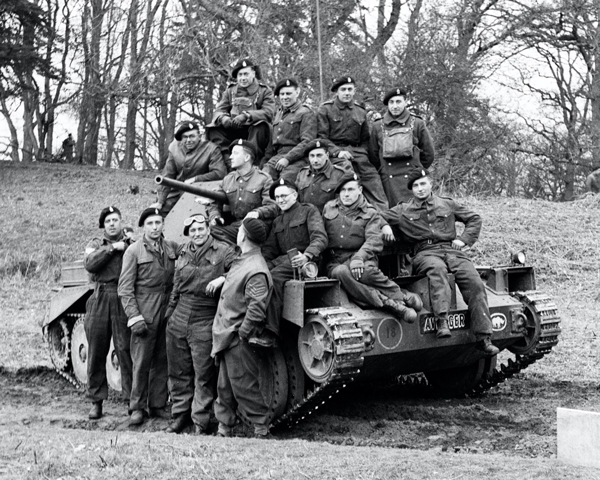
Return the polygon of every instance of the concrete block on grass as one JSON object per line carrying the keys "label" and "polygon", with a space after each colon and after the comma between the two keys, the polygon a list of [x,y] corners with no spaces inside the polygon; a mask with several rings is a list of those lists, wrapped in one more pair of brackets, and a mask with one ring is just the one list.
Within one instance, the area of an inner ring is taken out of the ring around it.
{"label": "concrete block on grass", "polygon": [[583,466],[600,468],[600,413],[578,410],[562,408],[557,408],[557,456],[559,460],[569,464]]}

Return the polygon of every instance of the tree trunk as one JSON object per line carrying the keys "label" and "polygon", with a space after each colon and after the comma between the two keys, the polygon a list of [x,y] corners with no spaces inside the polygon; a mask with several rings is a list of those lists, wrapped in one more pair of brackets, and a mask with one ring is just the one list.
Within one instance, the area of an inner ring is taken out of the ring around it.
{"label": "tree trunk", "polygon": [[0,110],[4,117],[10,132],[10,145],[11,151],[10,156],[12,161],[16,162],[20,162],[19,149],[19,143],[17,130],[11,118],[10,112],[6,103],[6,99],[0,96]]}

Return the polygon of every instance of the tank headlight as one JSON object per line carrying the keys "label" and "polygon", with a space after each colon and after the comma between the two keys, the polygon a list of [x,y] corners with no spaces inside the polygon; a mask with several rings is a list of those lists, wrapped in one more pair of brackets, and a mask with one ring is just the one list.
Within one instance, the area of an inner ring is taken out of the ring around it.
{"label": "tank headlight", "polygon": [[511,254],[511,260],[512,264],[519,265],[524,265],[526,261],[526,257],[524,251],[520,251],[515,253]]}

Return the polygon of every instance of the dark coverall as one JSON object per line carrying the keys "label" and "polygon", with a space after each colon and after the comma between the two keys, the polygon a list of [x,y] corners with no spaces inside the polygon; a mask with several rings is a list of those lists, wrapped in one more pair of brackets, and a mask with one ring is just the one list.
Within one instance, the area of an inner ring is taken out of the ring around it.
{"label": "dark coverall", "polygon": [[219,423],[219,433],[227,434],[236,423],[237,409],[254,425],[255,433],[263,435],[267,433],[269,421],[269,408],[260,390],[259,377],[261,363],[265,361],[261,353],[247,343],[248,338],[261,332],[266,327],[265,322],[266,309],[271,296],[273,284],[267,265],[258,247],[237,257],[234,261],[223,286],[213,326],[213,349],[211,355],[217,358],[219,369],[217,390],[218,396],[214,406],[215,415]]}
{"label": "dark coverall", "polygon": [[106,363],[112,337],[120,368],[123,398],[129,399],[131,393],[132,377],[132,363],[130,351],[130,331],[127,325],[127,318],[117,294],[117,286],[122,266],[124,251],[116,250],[112,247],[112,243],[124,241],[128,247],[129,241],[121,234],[118,238],[112,241],[105,237],[92,239],[86,247],[84,262],[85,269],[92,274],[92,279],[95,283],[94,292],[87,302],[84,324],[88,345],[88,363],[87,367],[88,385],[88,398],[93,402],[104,401],[108,396],[108,387],[106,375]]}
{"label": "dark coverall", "polygon": [[[323,212],[323,217],[329,240],[327,272],[329,277],[338,279],[346,291],[360,306],[381,308],[383,305],[380,294],[404,304],[404,297],[399,287],[379,270],[377,254],[383,250],[383,243],[381,228],[383,224],[380,214],[360,195],[356,203],[348,207],[343,205],[338,198],[327,203]],[[353,268],[365,268],[360,280],[355,279],[351,273]]]}
{"label": "dark coverall", "polygon": [[[407,202],[398,205],[382,214],[385,220],[392,226],[399,228],[405,238],[414,244],[414,253],[413,268],[417,275],[427,274],[430,284],[430,299],[435,319],[447,318],[451,300],[451,290],[448,280],[448,273],[454,274],[456,283],[468,307],[471,320],[471,330],[479,340],[492,334],[492,326],[484,284],[468,256],[463,252],[452,248],[452,240],[457,239],[470,246],[475,243],[481,230],[482,220],[480,216],[449,198],[431,195],[427,200],[419,201],[414,198]],[[463,233],[457,237],[455,225],[455,221],[462,222],[465,226]]]}
{"label": "dark coverall", "polygon": [[[269,144],[271,132],[271,123],[277,107],[272,90],[267,86],[255,80],[246,89],[233,83],[228,86],[216,107],[211,124],[207,125],[207,138],[219,146],[228,170],[231,170],[229,146],[235,139],[245,139],[255,144],[259,151],[257,159],[262,158]],[[229,128],[223,127],[222,118],[227,116],[233,118],[246,111],[251,117],[239,128],[233,127]]]}
{"label": "dark coverall", "polygon": [[338,158],[339,152],[345,150],[351,153],[353,157],[351,161],[353,168],[359,177],[364,189],[365,196],[370,203],[379,210],[384,210],[388,208],[388,202],[377,169],[369,162],[368,152],[370,135],[368,126],[366,110],[355,102],[344,104],[336,98],[325,102],[319,108],[317,114],[317,137],[329,139],[336,145],[329,150],[334,164],[340,163],[344,159]]}
{"label": "dark coverall", "polygon": [[[381,179],[386,195],[391,206],[412,199],[412,193],[407,187],[409,174],[413,168],[429,168],[434,160],[434,149],[433,142],[424,121],[406,110],[395,118],[387,111],[381,119],[374,122],[370,139],[370,155],[373,162],[380,170]],[[408,141],[411,153],[406,156],[400,155],[399,151],[407,153],[403,141]]]}
{"label": "dark coverall", "polygon": [[[235,245],[237,240],[237,234],[240,226],[247,213],[263,205],[271,205],[275,206],[275,202],[269,197],[269,190],[273,181],[269,175],[255,166],[245,175],[239,174],[237,170],[230,173],[223,179],[222,190],[227,195],[229,208],[234,221],[229,225],[224,226],[218,225],[211,227],[211,234],[215,239]],[[220,205],[213,203],[208,207],[210,221],[222,215]]]}
{"label": "dark coverall", "polygon": [[310,204],[303,204],[296,202],[289,210],[282,212],[275,218],[269,235],[261,250],[270,270],[274,285],[273,292],[267,311],[267,324],[270,330],[277,334],[279,333],[279,322],[283,308],[283,296],[285,283],[294,278],[294,271],[287,253],[289,249],[297,248],[299,252],[304,254],[318,265],[321,254],[327,246],[327,236],[321,215],[316,207]]}
{"label": "dark coverall", "polygon": [[335,191],[339,183],[344,179],[349,179],[353,173],[337,165],[333,165],[329,159],[324,167],[318,171],[309,166],[302,168],[299,173],[296,180],[296,184],[298,188],[298,201],[302,203],[309,203],[315,205],[321,213],[324,207],[327,202],[335,198],[336,194]]}
{"label": "dark coverall", "polygon": [[199,247],[190,242],[184,246],[176,262],[173,289],[166,315],[168,319],[166,335],[170,394],[172,399],[172,416],[190,413],[195,425],[206,431],[213,402],[216,395],[217,370],[211,357],[212,343],[212,327],[218,304],[219,292],[213,297],[206,295],[206,286],[213,280],[225,274],[229,269],[236,255],[233,247],[209,237],[205,244]]}
{"label": "dark coverall", "polygon": [[[270,174],[274,181],[280,177],[294,183],[298,173],[307,163],[304,157],[304,151],[307,144],[316,137],[317,126],[315,111],[298,101],[288,109],[279,108],[274,118],[272,140],[265,156],[263,170]],[[275,168],[277,163],[282,158],[287,158],[291,163],[280,172]]]}
{"label": "dark coverall", "polygon": [[[163,177],[184,181],[193,178],[195,182],[205,182],[219,180],[225,177],[227,170],[221,153],[217,145],[209,141],[201,141],[196,148],[189,152],[184,149],[181,142],[174,140],[168,147],[169,153],[165,166],[162,172]],[[164,216],[169,212],[181,196],[182,192],[167,186],[159,185],[158,190],[157,201],[163,205],[161,212]]]}
{"label": "dark coverall", "polygon": [[129,328],[138,321],[145,321],[149,331],[145,336],[131,335],[131,354],[133,362],[133,380],[130,401],[130,411],[163,408],[167,401],[167,381],[168,377],[165,332],[166,328],[165,313],[172,288],[175,262],[178,245],[174,242],[161,239],[159,251],[145,235],[126,250],[123,259],[123,266],[118,287],[118,293],[127,316]]}

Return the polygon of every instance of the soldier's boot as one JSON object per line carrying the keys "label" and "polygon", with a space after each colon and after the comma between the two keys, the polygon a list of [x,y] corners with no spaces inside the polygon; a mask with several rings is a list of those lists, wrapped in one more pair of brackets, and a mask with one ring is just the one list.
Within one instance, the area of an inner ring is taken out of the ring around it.
{"label": "soldier's boot", "polygon": [[129,425],[132,426],[140,425],[143,423],[144,419],[144,414],[143,410],[133,410],[130,417],[129,421]]}
{"label": "soldier's boot", "polygon": [[421,298],[418,294],[401,289],[406,306],[411,308],[418,312],[423,308],[423,303]]}
{"label": "soldier's boot", "polygon": [[500,350],[492,344],[490,337],[486,337],[476,342],[476,349],[483,352],[487,356],[494,356],[498,354]]}
{"label": "soldier's boot", "polygon": [[88,417],[89,419],[93,420],[101,418],[103,413],[102,410],[102,401],[96,401],[98,402],[93,402],[89,412]]}
{"label": "soldier's boot", "polygon": [[180,414],[176,416],[174,420],[166,429],[166,433],[180,433],[191,423],[191,419],[188,412]]}
{"label": "soldier's boot", "polygon": [[448,326],[448,319],[445,317],[441,318],[438,318],[436,322],[437,331],[436,332],[436,337],[439,338],[446,338],[451,336],[451,334],[450,330]]}
{"label": "soldier's boot", "polygon": [[385,308],[390,311],[398,318],[405,321],[407,323],[414,323],[418,317],[418,315],[414,309],[410,308],[403,304],[381,294],[380,298]]}

